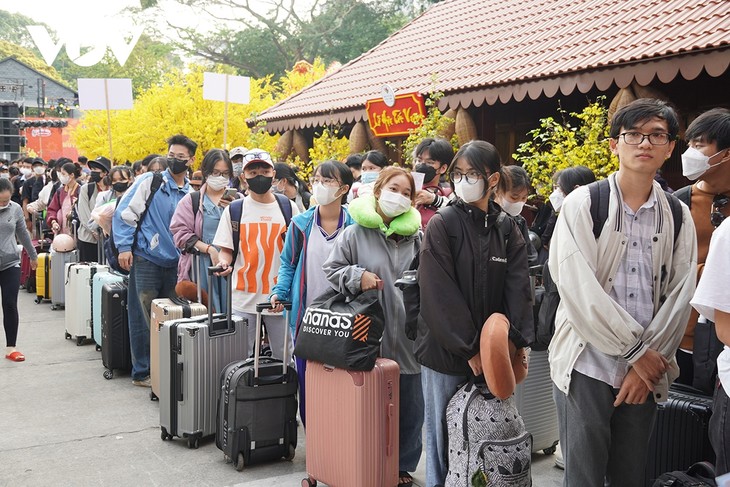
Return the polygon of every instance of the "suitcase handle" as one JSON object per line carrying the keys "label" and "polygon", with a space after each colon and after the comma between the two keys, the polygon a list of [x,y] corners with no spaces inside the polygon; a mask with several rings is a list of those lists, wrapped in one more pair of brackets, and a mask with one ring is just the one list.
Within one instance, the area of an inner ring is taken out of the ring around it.
{"label": "suitcase handle", "polygon": [[[213,323],[213,308],[212,304],[213,290],[213,278],[215,273],[222,272],[224,269],[220,266],[211,266],[207,268],[208,274],[207,278],[208,280],[208,315],[209,323]],[[232,278],[231,273],[225,276],[227,290],[226,291],[227,297],[226,308],[225,312],[227,321],[227,331],[233,331],[232,310]],[[200,285],[197,290],[200,294]]]}
{"label": "suitcase handle", "polygon": [[393,452],[393,439],[392,428],[393,422],[395,405],[391,403],[392,404],[388,404],[386,420],[386,436],[387,434],[386,443],[386,455],[391,456]]}
{"label": "suitcase handle", "polygon": [[[259,378],[259,369],[262,321],[262,312],[267,309],[272,309],[273,307],[270,302],[265,302],[256,304],[257,319],[256,322],[256,336],[254,350],[254,381],[257,382]],[[288,342],[289,336],[288,319],[288,315],[291,311],[292,303],[289,301],[280,301],[287,312],[284,315],[284,324],[285,328],[284,333],[284,340],[282,358],[282,373],[286,378],[288,365],[291,358],[287,357],[288,353]]]}

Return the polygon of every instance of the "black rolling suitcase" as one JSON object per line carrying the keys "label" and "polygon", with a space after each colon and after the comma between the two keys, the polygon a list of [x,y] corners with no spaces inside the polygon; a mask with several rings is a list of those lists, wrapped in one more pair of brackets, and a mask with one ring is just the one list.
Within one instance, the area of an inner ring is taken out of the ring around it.
{"label": "black rolling suitcase", "polygon": [[714,463],[716,457],[709,441],[708,426],[712,410],[712,397],[704,395],[690,387],[675,383],[670,387],[669,398],[666,402],[657,404],[658,412],[655,425],[649,442],[646,468],[645,485],[650,486],[665,472],[687,470],[695,463],[705,461]]}
{"label": "black rolling suitcase", "polygon": [[101,329],[102,333],[102,362],[105,368],[104,376],[107,380],[113,378],[113,370],[119,370],[128,372],[132,369],[131,359],[127,305],[127,295],[128,285],[126,281],[105,283],[102,288],[101,307],[102,325]]}
{"label": "black rolling suitcase", "polygon": [[[233,362],[223,369],[220,376],[220,393],[218,399],[218,416],[216,428],[216,446],[224,452],[224,456],[232,461],[236,469],[240,471],[247,465],[284,458],[290,460],[294,458],[297,441],[297,396],[298,380],[296,370],[290,366],[291,359],[288,355],[288,333],[285,333],[283,361],[260,356],[260,340],[256,340],[254,357],[246,360]],[[270,308],[269,302],[257,305],[256,337],[261,336],[261,312]],[[290,312],[292,303],[285,303],[286,310]]]}

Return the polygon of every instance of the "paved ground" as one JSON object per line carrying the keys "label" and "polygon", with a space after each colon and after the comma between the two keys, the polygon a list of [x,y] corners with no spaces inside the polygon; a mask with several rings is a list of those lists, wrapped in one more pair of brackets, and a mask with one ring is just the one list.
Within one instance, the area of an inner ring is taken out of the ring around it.
{"label": "paved ground", "polygon": [[[298,486],[305,475],[305,438],[301,428],[296,458],[291,462],[284,461],[252,467],[240,473],[225,461],[212,440],[203,442],[199,450],[189,450],[182,441],[163,442],[160,438],[158,404],[148,400],[148,389],[133,386],[128,376],[104,380],[100,355],[93,345],[77,347],[74,342],[64,340],[63,311],[51,311],[49,304],[35,304],[31,295],[21,291],[19,302],[21,318],[18,346],[28,359],[22,364],[0,359],[0,487],[45,486],[230,486],[262,487],[267,486]],[[556,487],[562,484],[562,472],[553,466],[553,456],[533,454],[533,484],[537,487]],[[414,476],[418,485],[424,485],[424,461]]]}

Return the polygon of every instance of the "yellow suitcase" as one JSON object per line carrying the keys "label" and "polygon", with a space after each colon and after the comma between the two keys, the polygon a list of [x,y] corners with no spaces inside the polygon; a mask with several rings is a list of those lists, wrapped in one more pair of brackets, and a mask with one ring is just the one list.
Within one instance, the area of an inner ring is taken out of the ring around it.
{"label": "yellow suitcase", "polygon": [[51,275],[50,268],[51,259],[50,258],[50,253],[40,253],[38,256],[38,263],[36,271],[36,303],[40,303],[44,300],[50,300],[51,296],[50,275]]}

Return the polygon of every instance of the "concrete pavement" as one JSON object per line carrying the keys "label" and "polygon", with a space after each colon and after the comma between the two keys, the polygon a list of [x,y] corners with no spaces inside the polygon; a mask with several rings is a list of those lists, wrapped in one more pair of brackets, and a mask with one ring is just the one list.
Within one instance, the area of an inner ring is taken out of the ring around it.
{"label": "concrete pavement", "polygon": [[[239,473],[223,459],[213,440],[203,441],[199,450],[190,450],[182,440],[164,441],[160,439],[158,403],[149,400],[149,389],[133,386],[127,375],[104,380],[100,353],[91,345],[77,347],[74,341],[64,340],[64,311],[51,311],[48,303],[34,304],[34,296],[21,290],[19,298],[20,324],[18,347],[26,356],[26,362],[16,364],[2,358],[0,365],[0,487],[49,486],[242,486],[250,487],[299,486],[305,475],[305,436],[300,427],[296,459],[249,467]],[[553,466],[553,456],[533,454],[533,484],[537,487],[559,487],[562,483],[562,472]],[[424,485],[425,463],[423,459],[414,477],[416,485]]]}

